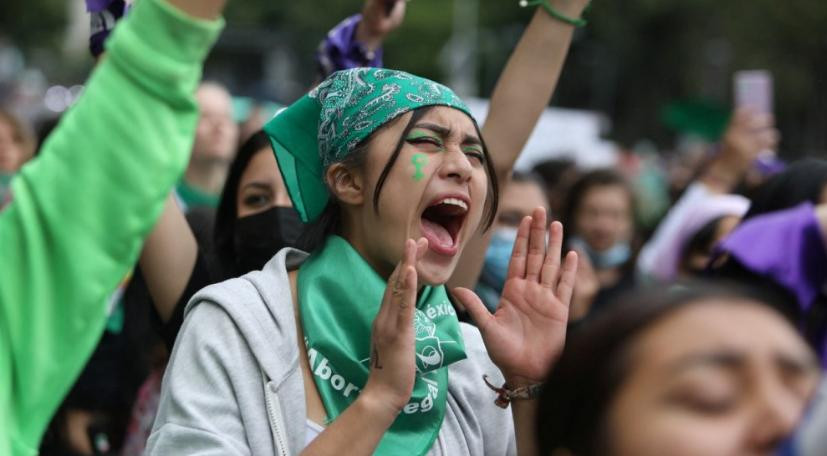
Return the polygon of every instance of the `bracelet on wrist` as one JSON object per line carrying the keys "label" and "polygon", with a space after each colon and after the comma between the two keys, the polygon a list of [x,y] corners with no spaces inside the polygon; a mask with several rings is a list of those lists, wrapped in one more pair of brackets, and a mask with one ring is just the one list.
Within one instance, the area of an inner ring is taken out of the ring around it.
{"label": "bracelet on wrist", "polygon": [[538,398],[543,389],[543,384],[533,384],[513,389],[506,383],[501,387],[497,387],[489,382],[487,375],[483,375],[483,379],[486,385],[498,394],[498,395],[494,402],[498,406],[504,409],[508,407],[512,400],[519,399],[528,400]]}
{"label": "bracelet on wrist", "polygon": [[550,16],[564,23],[577,27],[582,27],[587,25],[587,20],[580,18],[571,18],[558,11],[549,4],[547,0],[520,0],[519,4],[521,7],[536,6],[542,6]]}

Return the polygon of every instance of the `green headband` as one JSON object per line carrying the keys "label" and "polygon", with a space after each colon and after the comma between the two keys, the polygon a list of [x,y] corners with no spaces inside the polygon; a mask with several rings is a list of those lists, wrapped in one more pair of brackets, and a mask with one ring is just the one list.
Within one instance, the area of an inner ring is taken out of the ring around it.
{"label": "green headband", "polygon": [[458,96],[448,88],[430,80],[399,71],[377,68],[355,68],[334,73],[312,91],[278,114],[263,127],[271,142],[283,178],[294,205],[304,222],[313,222],[322,213],[331,197],[322,176],[327,167],[346,158],[358,144],[383,125],[407,112],[421,107],[439,105],[456,108],[471,116],[470,111]]}

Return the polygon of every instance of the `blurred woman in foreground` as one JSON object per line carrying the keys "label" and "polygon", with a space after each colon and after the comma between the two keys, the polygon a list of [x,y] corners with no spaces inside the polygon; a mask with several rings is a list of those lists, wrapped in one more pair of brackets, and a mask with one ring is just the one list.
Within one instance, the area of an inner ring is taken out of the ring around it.
{"label": "blurred woman in foreground", "polygon": [[549,376],[538,415],[540,454],[601,455],[694,455],[771,454],[798,423],[821,377],[817,358],[793,326],[763,298],[744,291],[704,284],[676,287],[665,293],[643,293],[607,310],[572,333],[561,358]]}

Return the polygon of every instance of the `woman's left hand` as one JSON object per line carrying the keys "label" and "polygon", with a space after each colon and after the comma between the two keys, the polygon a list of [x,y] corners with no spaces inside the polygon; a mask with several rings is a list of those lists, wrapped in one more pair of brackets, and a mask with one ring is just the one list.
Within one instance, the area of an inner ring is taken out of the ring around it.
{"label": "woman's left hand", "polygon": [[550,235],[548,249],[546,245],[546,211],[538,207],[530,217],[525,217],[520,224],[499,306],[492,315],[473,291],[463,288],[454,288],[454,294],[466,308],[480,330],[490,357],[503,373],[507,383],[511,388],[542,382],[562,350],[565,340],[569,309],[577,267],[577,255],[571,251],[561,264],[561,255],[563,228],[559,222],[553,222],[549,228]]}

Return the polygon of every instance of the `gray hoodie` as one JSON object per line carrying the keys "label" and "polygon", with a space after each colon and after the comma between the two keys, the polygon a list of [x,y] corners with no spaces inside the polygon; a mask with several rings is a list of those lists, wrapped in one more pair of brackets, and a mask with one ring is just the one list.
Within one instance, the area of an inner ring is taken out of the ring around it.
{"label": "gray hoodie", "polygon": [[[185,320],[177,339],[164,377],[160,407],[147,448],[149,455],[289,455],[301,453],[305,442],[306,413],[303,380],[298,360],[299,353],[293,306],[287,272],[298,267],[308,255],[295,249],[283,249],[261,270],[205,288],[195,295],[187,307]],[[497,455],[516,454],[513,422],[510,411],[498,408],[493,402],[495,395],[481,380],[484,373],[497,385],[503,382],[502,375],[489,359],[478,330],[471,325],[461,324],[468,358],[449,366],[449,388],[445,418],[437,439],[429,455]]]}

